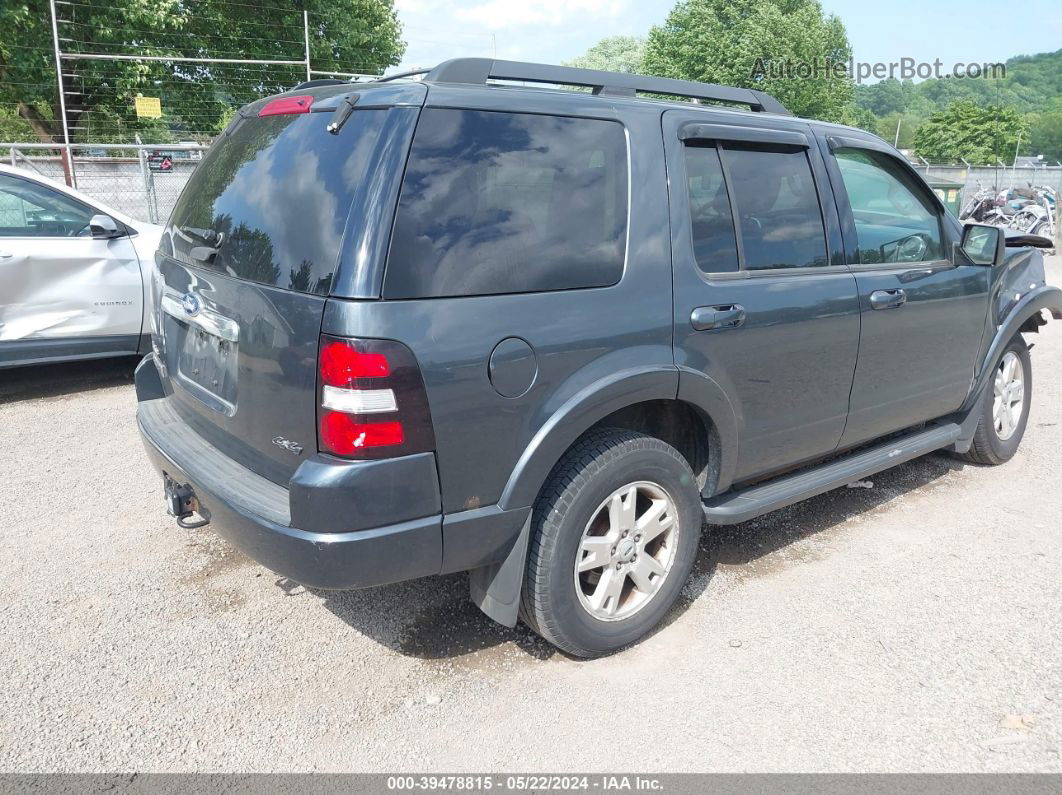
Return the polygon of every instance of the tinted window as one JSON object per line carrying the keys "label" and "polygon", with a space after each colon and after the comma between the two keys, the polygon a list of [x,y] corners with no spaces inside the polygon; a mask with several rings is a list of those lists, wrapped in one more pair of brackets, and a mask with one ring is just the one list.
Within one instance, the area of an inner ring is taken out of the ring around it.
{"label": "tinted window", "polygon": [[[316,113],[247,118],[215,143],[184,189],[171,217],[173,251],[165,251],[188,265],[213,268],[237,277],[297,291],[327,294],[336,267],[344,228],[354,191],[366,176],[376,145],[385,110],[355,110],[337,136],[325,131],[332,113]],[[210,263],[192,255],[192,250],[215,247],[214,232],[225,235]]]}
{"label": "tinted window", "polygon": [[729,272],[738,270],[738,259],[732,212],[718,152],[714,145],[706,146],[686,146],[685,151],[690,208],[693,250],[697,266],[705,273]]}
{"label": "tinted window", "polygon": [[393,298],[479,295],[608,286],[620,280],[624,261],[627,211],[626,143],[622,126],[616,122],[537,115],[426,108],[419,121],[402,187],[386,274],[385,297]]}
{"label": "tinted window", "polygon": [[943,250],[939,216],[928,194],[903,167],[887,155],[866,150],[844,149],[835,153],[852,209],[857,233],[860,262],[864,264],[927,261],[941,258]]}
{"label": "tinted window", "polygon": [[812,173],[804,149],[725,146],[723,150],[729,177],[729,187],[734,196],[739,221],[745,269],[819,267],[828,265],[824,228]]}
{"label": "tinted window", "polygon": [[33,181],[0,174],[0,237],[59,237],[90,236],[88,225],[93,213],[89,208],[73,199]]}

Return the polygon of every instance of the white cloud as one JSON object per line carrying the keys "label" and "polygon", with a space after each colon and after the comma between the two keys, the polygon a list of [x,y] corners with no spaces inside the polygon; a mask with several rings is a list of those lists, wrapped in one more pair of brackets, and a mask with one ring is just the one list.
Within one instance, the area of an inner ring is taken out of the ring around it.
{"label": "white cloud", "polygon": [[[561,26],[581,17],[616,18],[627,8],[628,0],[486,0],[469,7],[454,10],[454,17],[494,30],[524,25],[536,25]],[[427,0],[401,0],[403,5],[425,5]]]}

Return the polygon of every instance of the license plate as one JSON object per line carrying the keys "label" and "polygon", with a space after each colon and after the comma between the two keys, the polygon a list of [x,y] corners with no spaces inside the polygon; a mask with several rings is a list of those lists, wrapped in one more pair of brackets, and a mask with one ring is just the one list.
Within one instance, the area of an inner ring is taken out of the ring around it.
{"label": "license plate", "polygon": [[223,339],[195,326],[186,326],[177,356],[177,376],[190,391],[210,406],[230,416],[235,413],[237,343]]}
{"label": "license plate", "polygon": [[235,321],[210,309],[197,307],[194,314],[186,313],[181,303],[169,295],[164,295],[161,302],[164,317],[168,364],[180,383],[193,395],[210,407],[229,416],[235,415],[237,390],[238,326]]}

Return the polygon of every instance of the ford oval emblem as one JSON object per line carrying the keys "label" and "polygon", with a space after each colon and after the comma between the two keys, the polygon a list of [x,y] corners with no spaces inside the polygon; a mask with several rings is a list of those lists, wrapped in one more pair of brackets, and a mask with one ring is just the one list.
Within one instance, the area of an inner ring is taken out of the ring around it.
{"label": "ford oval emblem", "polygon": [[197,296],[187,292],[183,297],[181,303],[183,309],[186,314],[190,316],[194,316],[198,315],[201,309],[201,303]]}

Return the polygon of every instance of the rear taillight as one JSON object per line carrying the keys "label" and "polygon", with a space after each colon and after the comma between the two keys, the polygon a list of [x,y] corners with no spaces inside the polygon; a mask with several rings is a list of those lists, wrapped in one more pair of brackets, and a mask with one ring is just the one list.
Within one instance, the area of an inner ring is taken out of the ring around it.
{"label": "rear taillight", "polygon": [[399,456],[434,450],[434,436],[421,372],[410,350],[400,343],[388,340],[345,339],[322,335],[319,349],[318,422],[318,445],[320,452],[351,459],[366,459]]}

